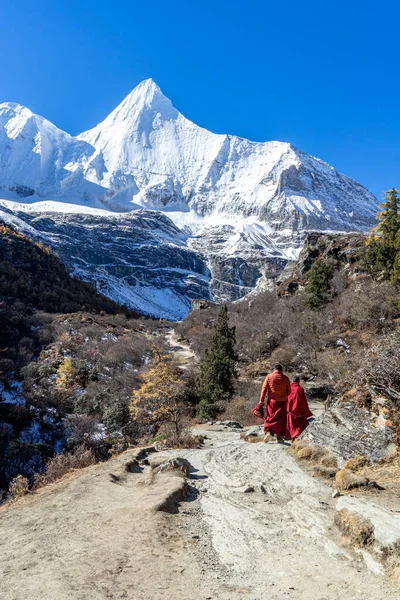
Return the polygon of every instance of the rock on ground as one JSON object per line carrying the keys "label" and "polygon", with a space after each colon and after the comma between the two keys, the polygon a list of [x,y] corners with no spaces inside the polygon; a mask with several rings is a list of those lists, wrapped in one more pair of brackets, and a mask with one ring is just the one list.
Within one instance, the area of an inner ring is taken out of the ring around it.
{"label": "rock on ground", "polygon": [[341,467],[348,459],[362,455],[376,461],[391,453],[394,449],[393,440],[393,431],[387,426],[377,427],[374,416],[366,410],[357,407],[351,402],[337,403],[332,407],[314,420],[303,433],[302,438],[328,449],[330,453],[337,457]]}

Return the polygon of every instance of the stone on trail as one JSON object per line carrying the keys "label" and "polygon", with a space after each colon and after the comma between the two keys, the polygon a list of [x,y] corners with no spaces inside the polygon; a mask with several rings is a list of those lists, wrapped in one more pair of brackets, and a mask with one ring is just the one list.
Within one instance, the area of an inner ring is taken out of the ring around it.
{"label": "stone on trail", "polygon": [[263,441],[264,437],[264,432],[263,427],[261,424],[260,426],[256,426],[252,427],[247,430],[240,433],[240,439],[243,439],[244,441],[252,443],[259,442]]}
{"label": "stone on trail", "polygon": [[182,457],[170,458],[166,456],[158,456],[151,460],[150,463],[151,470],[155,473],[174,472],[181,475],[185,477],[190,477],[191,466],[188,460]]}

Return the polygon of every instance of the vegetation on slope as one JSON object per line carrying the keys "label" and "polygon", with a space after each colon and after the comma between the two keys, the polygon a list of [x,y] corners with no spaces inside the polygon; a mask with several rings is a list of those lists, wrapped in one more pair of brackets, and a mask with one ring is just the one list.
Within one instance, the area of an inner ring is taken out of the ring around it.
{"label": "vegetation on slope", "polygon": [[103,295],[96,292],[92,285],[71,276],[56,254],[52,252],[50,247],[46,247],[42,242],[35,243],[25,236],[17,232],[7,225],[0,221],[0,299],[7,304],[19,302],[28,307],[53,313],[69,313],[79,311],[98,312],[102,311],[112,314],[123,312],[122,307]]}
{"label": "vegetation on slope", "polygon": [[68,450],[72,452],[83,444],[92,449],[98,458],[105,457],[113,443],[123,443],[137,434],[131,421],[128,408],[132,391],[140,383],[139,372],[149,358],[152,346],[150,335],[155,323],[150,320],[144,320],[100,294],[89,284],[70,276],[56,255],[41,244],[37,244],[4,224],[0,224],[0,489],[6,489],[10,480],[19,474],[32,480],[34,473],[44,469],[47,461],[57,452]]}

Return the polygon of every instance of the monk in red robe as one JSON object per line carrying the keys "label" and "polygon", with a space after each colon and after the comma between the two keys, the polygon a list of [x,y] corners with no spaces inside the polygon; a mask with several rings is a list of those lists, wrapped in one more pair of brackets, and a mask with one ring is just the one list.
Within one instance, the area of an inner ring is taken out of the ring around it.
{"label": "monk in red robe", "polygon": [[304,389],[300,384],[300,377],[296,375],[291,386],[291,391],[288,398],[287,409],[287,432],[292,442],[305,430],[308,425],[308,418],[313,416],[309,408]]}
{"label": "monk in red robe", "polygon": [[279,443],[283,443],[283,439],[287,432],[287,403],[288,397],[291,392],[290,380],[287,376],[283,374],[283,370],[282,365],[278,364],[274,366],[274,372],[266,376],[261,392],[259,406],[263,406],[266,395],[267,401],[266,413],[264,421],[264,434],[265,432],[264,442],[267,443],[272,440],[275,435]]}

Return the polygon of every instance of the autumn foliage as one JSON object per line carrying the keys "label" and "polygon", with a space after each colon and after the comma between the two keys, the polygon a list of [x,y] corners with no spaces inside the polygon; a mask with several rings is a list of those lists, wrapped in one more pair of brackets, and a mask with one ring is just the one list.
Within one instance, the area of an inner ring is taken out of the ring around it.
{"label": "autumn foliage", "polygon": [[156,429],[165,423],[171,423],[174,427],[177,434],[179,433],[181,422],[186,411],[182,396],[184,385],[181,371],[174,363],[170,356],[157,352],[151,363],[142,375],[143,382],[139,389],[133,391],[131,399],[130,410],[132,419],[135,423],[152,426]]}

